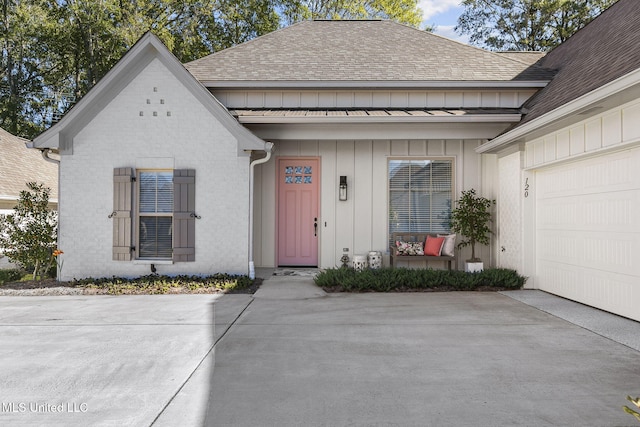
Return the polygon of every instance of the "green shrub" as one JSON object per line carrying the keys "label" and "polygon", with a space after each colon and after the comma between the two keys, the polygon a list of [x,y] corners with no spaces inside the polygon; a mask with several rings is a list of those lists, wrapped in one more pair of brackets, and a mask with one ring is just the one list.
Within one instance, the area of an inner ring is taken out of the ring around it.
{"label": "green shrub", "polygon": [[24,268],[32,269],[34,278],[45,279],[48,275],[51,267],[55,260],[54,254],[56,246],[58,218],[57,220],[57,212],[50,210],[48,206],[49,202],[50,189],[43,185],[32,182],[26,183],[28,190],[22,191],[12,214],[0,215],[0,245],[8,259]]}
{"label": "green shrub", "polygon": [[328,291],[337,292],[379,292],[427,290],[450,291],[499,290],[520,289],[526,281],[525,277],[519,275],[515,270],[503,269],[487,269],[478,273],[468,273],[461,271],[456,271],[424,269],[388,268],[372,270],[357,271],[347,268],[328,269],[318,274],[315,279],[317,285]]}
{"label": "green shrub", "polygon": [[245,289],[253,284],[253,280],[246,276],[242,276],[223,274],[217,274],[208,276],[172,276],[148,275],[130,279],[118,277],[104,278],[90,278],[72,281],[70,286],[95,289],[100,289],[109,294],[115,295],[127,293],[164,294],[168,292],[173,288],[186,288],[192,291],[199,289],[204,289],[213,288],[219,290],[232,290]]}
{"label": "green shrub", "polygon": [[0,285],[9,282],[17,281],[21,279],[24,273],[21,270],[17,269],[3,269],[1,270],[0,271]]}

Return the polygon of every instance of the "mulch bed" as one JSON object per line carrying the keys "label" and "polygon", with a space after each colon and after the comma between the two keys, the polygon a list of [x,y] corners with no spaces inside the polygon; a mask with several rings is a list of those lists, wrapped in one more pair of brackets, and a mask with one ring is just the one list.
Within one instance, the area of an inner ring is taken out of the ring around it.
{"label": "mulch bed", "polygon": [[[45,295],[47,289],[51,290],[53,295],[60,295],[65,294],[60,292],[52,292],[57,291],[61,288],[72,290],[82,290],[82,295],[105,295],[109,294],[108,289],[96,288],[87,288],[78,285],[74,285],[70,282],[60,282],[54,279],[46,279],[44,280],[37,280],[10,282],[0,285],[0,290],[28,291],[37,289],[43,291],[37,295]],[[262,279],[256,278],[251,286],[240,289],[222,290],[212,287],[203,287],[192,290],[186,287],[175,287],[168,290],[165,294],[215,294],[219,293],[234,294],[253,294],[258,290],[262,283]],[[138,295],[149,294],[143,289],[129,289],[123,288],[119,295]]]}

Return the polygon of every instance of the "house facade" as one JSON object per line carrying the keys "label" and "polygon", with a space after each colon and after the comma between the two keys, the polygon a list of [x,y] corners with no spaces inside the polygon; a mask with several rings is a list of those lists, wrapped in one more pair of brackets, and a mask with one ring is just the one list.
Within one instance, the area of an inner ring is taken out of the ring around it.
{"label": "house facade", "polygon": [[[164,274],[252,273],[254,267],[300,266],[337,267],[342,257],[381,251],[387,264],[390,235],[396,231],[448,233],[448,212],[462,190],[475,189],[481,195],[498,201],[492,245],[481,248],[480,257],[489,265],[515,268],[530,277],[527,285],[596,305],[607,291],[637,298],[631,266],[617,268],[637,255],[637,199],[633,199],[639,107],[634,78],[639,63],[620,68],[620,47],[605,79],[595,79],[608,60],[592,65],[590,87],[578,78],[591,49],[612,49],[593,43],[604,20],[609,40],[625,37],[634,59],[638,52],[634,31],[623,31],[638,19],[631,0],[622,0],[576,35],[587,41],[566,43],[549,54],[488,52],[389,21],[314,21],[302,22],[181,66],[155,36],[147,33],[97,86],[56,125],[36,139],[31,147],[60,152],[60,246],[65,252],[63,279],[116,275],[133,276],[155,271]],[[572,265],[571,250],[593,247],[593,254]],[[592,280],[597,270],[609,279],[590,287],[581,285],[580,277]],[[608,304],[606,309],[637,319],[639,313],[628,305],[623,311]],[[576,295],[562,290],[571,286],[581,288]],[[572,277],[586,265],[595,270]],[[624,285],[609,286],[613,277]],[[435,262],[421,267],[443,268]],[[569,228],[581,220],[584,228]],[[469,256],[462,250],[460,264]]]}
{"label": "house facade", "polygon": [[[386,21],[319,21],[304,22],[187,64],[186,68],[214,94],[244,126],[261,138],[274,143],[273,160],[257,167],[254,220],[256,265],[271,267],[281,265],[316,265],[324,268],[340,266],[342,256],[366,255],[371,250],[387,253],[390,234],[395,231],[418,231],[449,232],[448,215],[452,201],[461,190],[473,188],[490,197],[496,193],[495,156],[479,156],[474,150],[520,120],[519,107],[548,81],[551,74],[527,62],[463,45],[425,32]],[[311,180],[315,185],[294,183],[296,167],[311,168],[316,176],[298,178]],[[347,183],[347,200],[339,200],[340,179]],[[490,248],[484,248],[483,258],[490,264],[496,258]],[[424,173],[437,174],[429,179],[419,179]],[[428,267],[441,268],[436,261]]]}

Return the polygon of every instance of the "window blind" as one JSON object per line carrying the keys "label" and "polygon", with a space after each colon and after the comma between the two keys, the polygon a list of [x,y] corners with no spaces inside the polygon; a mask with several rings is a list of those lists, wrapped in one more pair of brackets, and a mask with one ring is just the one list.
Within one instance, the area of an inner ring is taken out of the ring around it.
{"label": "window blind", "polygon": [[448,233],[453,189],[452,166],[452,160],[408,159],[389,159],[389,232],[421,232]]}
{"label": "window blind", "polygon": [[173,172],[140,172],[139,177],[139,257],[144,258],[172,258],[173,219],[171,215],[173,211]]}

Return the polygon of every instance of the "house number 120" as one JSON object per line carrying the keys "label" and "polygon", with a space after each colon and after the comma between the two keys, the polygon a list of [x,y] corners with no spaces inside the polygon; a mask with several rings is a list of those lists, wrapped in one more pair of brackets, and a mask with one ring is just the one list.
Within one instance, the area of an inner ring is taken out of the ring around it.
{"label": "house number 120", "polygon": [[527,198],[529,194],[529,189],[528,178],[525,179],[524,192],[524,197]]}

